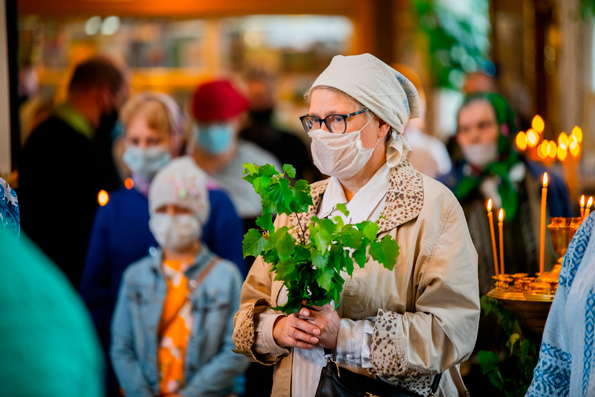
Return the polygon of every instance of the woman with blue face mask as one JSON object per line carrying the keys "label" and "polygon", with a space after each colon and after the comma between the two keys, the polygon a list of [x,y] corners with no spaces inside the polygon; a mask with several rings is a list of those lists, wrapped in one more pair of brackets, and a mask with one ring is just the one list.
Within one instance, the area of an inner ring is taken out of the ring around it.
{"label": "woman with blue face mask", "polygon": [[261,204],[259,195],[255,193],[250,183],[243,180],[243,163],[254,163],[259,165],[270,164],[281,170],[281,166],[276,157],[253,143],[239,139],[238,134],[243,122],[243,118],[249,106],[248,101],[227,80],[218,80],[205,83],[197,87],[193,96],[191,107],[193,117],[191,143],[189,150],[198,166],[206,172],[224,192],[228,193],[238,212],[248,226],[252,226],[253,220],[262,213]]}
{"label": "woman with blue face mask", "polygon": [[[155,174],[180,154],[185,123],[184,114],[174,100],[165,94],[148,92],[136,95],[125,104],[121,113],[121,121],[124,131],[124,148],[123,161],[130,170],[134,186],[130,189],[123,188],[112,193],[107,204],[97,211],[86,259],[80,291],[90,311],[106,354],[110,340],[109,327],[122,275],[125,269],[132,263],[147,255],[151,247],[157,247],[158,243],[149,229],[148,193]],[[235,263],[244,275],[246,271],[241,246],[243,231],[242,222],[228,196],[220,190],[210,189],[208,193],[211,209],[209,218],[205,224],[201,239],[218,255]],[[108,380],[108,393],[117,393],[117,383],[110,369]]]}

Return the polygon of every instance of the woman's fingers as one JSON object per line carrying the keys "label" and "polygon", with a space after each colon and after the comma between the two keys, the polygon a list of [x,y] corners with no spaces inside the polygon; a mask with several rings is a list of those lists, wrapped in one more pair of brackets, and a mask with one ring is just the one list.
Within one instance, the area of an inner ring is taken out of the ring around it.
{"label": "woman's fingers", "polygon": [[320,335],[320,331],[317,327],[306,321],[299,318],[294,314],[292,314],[279,320],[275,325],[273,331],[273,335],[276,342],[283,347],[295,347],[307,349],[310,349],[320,341],[317,335]]}

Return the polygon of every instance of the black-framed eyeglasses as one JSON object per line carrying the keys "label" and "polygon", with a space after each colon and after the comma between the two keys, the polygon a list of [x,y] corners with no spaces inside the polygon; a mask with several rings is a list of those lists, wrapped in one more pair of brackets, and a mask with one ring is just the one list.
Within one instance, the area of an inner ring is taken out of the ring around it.
{"label": "black-framed eyeglasses", "polygon": [[307,115],[299,117],[306,132],[310,132],[311,130],[316,129],[322,128],[323,121],[330,133],[337,133],[341,134],[346,132],[347,126],[347,118],[363,113],[368,111],[370,109],[364,108],[364,109],[348,114],[333,114],[329,115],[322,119],[316,116]]}

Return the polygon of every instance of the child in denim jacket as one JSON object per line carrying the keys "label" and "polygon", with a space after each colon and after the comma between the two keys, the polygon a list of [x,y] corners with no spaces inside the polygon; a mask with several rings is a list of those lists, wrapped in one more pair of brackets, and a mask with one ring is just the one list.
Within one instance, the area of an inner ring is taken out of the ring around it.
{"label": "child in denim jacket", "polygon": [[161,248],[129,267],[124,274],[112,323],[112,339],[110,354],[119,382],[127,397],[136,396],[223,396],[234,393],[234,381],[247,367],[246,359],[232,352],[233,317],[238,308],[242,281],[242,277],[235,264],[214,255],[200,241],[200,235],[209,213],[209,205],[205,174],[186,156],[173,161],[156,175],[149,192],[150,221],[149,226]]}

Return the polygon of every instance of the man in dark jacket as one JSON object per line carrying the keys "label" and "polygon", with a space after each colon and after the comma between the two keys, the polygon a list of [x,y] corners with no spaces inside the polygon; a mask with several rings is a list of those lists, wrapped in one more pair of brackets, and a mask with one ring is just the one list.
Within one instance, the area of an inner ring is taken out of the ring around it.
{"label": "man in dark jacket", "polygon": [[308,149],[302,139],[295,134],[277,127],[273,122],[274,114],[274,79],[273,75],[262,70],[250,70],[245,76],[248,98],[250,106],[247,123],[240,133],[241,137],[246,140],[252,142],[271,153],[283,164],[288,163],[293,165],[296,170],[296,179],[305,179],[311,182],[322,178],[322,176],[313,166]]}
{"label": "man in dark jacket", "polygon": [[97,197],[100,190],[110,191],[118,186],[120,182],[113,162],[109,135],[117,119],[117,112],[127,96],[127,83],[123,72],[109,57],[95,56],[81,63],[76,67],[69,83],[67,101],[54,109],[53,114],[32,132],[21,154],[19,161],[19,194],[23,229],[29,236],[64,272],[74,287],[78,287],[84,263],[88,241],[98,201]]}

